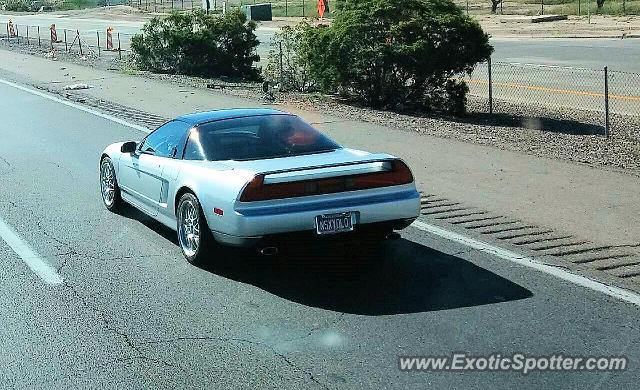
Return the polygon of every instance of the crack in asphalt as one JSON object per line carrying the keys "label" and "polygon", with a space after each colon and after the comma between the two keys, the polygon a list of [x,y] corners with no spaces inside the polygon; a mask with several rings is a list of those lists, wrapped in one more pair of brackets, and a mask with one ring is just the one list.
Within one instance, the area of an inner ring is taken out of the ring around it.
{"label": "crack in asphalt", "polygon": [[[155,359],[146,355],[138,348],[129,335],[112,326],[104,311],[89,304],[88,299],[76,291],[75,287],[67,280],[64,280],[63,286],[71,291],[71,292],[81,303],[84,308],[93,311],[99,316],[104,328],[122,338],[126,345],[134,351],[136,358],[177,369],[181,371],[189,376],[187,371],[179,366],[160,359]],[[106,259],[85,253],[82,253],[70,244],[48,233],[42,226],[40,221],[36,221],[36,225],[41,232],[47,237],[67,249],[66,253],[57,255],[60,256],[65,255],[65,258],[61,265],[57,267],[57,272],[61,273],[62,269],[68,265],[68,260],[75,256],[84,256],[91,259],[109,261],[107,260],[126,259],[133,257],[129,255],[118,256]],[[123,362],[129,360],[133,360],[133,358],[118,358],[100,367],[104,368],[109,364],[115,362]],[[88,370],[79,370],[83,372]]]}
{"label": "crack in asphalt", "polygon": [[[41,221],[36,221],[37,228],[41,231],[44,236],[52,240],[62,247],[64,247],[67,252],[63,254],[55,255],[58,256],[66,255],[62,263],[56,269],[56,273],[61,274],[62,269],[68,265],[68,261],[71,257],[83,255],[72,246],[68,243],[48,233],[44,227],[42,226]],[[90,255],[86,257],[91,257]]]}
{"label": "crack in asphalt", "polygon": [[[84,308],[98,314],[100,321],[107,330],[121,338],[125,343],[137,356],[129,358],[116,358],[104,364],[85,369],[75,370],[81,372],[105,368],[114,363],[123,363],[138,359],[173,368],[181,371],[189,377],[189,372],[179,365],[161,359],[157,359],[147,355],[138,347],[142,345],[178,342],[190,340],[208,341],[239,342],[262,346],[266,348],[294,370],[305,375],[313,382],[325,389],[330,389],[327,385],[318,380],[312,373],[297,365],[284,354],[280,352],[272,345],[252,340],[237,338],[209,337],[180,337],[171,339],[142,342],[135,342],[130,335],[111,325],[104,311],[88,302],[88,298],[80,294],[72,284],[65,280],[62,285],[69,290],[77,300],[79,300]],[[61,273],[63,269],[68,266],[69,260],[75,256],[84,256],[91,259],[107,261],[112,260],[133,258],[132,254],[107,258],[107,259],[81,252],[69,243],[49,233],[42,225],[41,221],[37,221],[36,225],[43,235],[55,242],[61,247],[65,248],[66,252],[55,255],[65,257],[61,265],[57,267],[57,272]],[[310,336],[315,332],[328,327],[317,327],[310,330],[307,335],[298,339],[302,340]],[[341,313],[332,322],[329,328],[337,325],[342,319],[345,313]],[[8,201],[14,207],[18,206],[14,201]],[[155,255],[145,255],[150,257]]]}
{"label": "crack in asphalt", "polygon": [[1,156],[0,157],[0,161],[4,162],[9,168],[12,168],[12,164],[5,158]]}
{"label": "crack in asphalt", "polygon": [[278,351],[274,346],[258,341],[240,338],[224,337],[198,336],[184,336],[170,339],[153,340],[149,341],[138,342],[137,345],[167,344],[185,341],[202,341],[235,342],[245,343],[265,347],[289,366],[296,371],[304,374],[309,377],[310,380],[320,386],[324,389],[328,390],[329,388],[327,385],[321,382],[314,376],[312,372],[306,370],[295,364],[284,354]]}
{"label": "crack in asphalt", "polygon": [[[70,290],[75,297],[80,301],[85,308],[94,312],[98,315],[105,329],[120,337],[131,350],[137,355],[136,358],[146,361],[180,370],[188,376],[188,372],[184,368],[161,359],[156,359],[147,355],[136,346],[129,334],[123,332],[111,325],[103,310],[90,305],[86,298],[77,292],[73,285],[72,285],[66,281],[62,284]],[[133,360],[134,358],[125,359],[119,358],[109,362],[111,363],[129,360]]]}
{"label": "crack in asphalt", "polygon": [[296,341],[300,341],[305,339],[309,337],[314,333],[320,330],[325,329],[329,329],[334,327],[340,322],[341,322],[344,317],[345,313],[341,312],[331,323],[329,326],[315,327],[311,328],[311,330],[304,336],[287,340],[285,341],[289,342]]}
{"label": "crack in asphalt", "polygon": [[75,180],[78,178],[76,178],[73,170],[66,167],[64,167],[58,163],[53,161],[42,161],[45,163],[50,164],[64,171],[68,174],[70,178]]}

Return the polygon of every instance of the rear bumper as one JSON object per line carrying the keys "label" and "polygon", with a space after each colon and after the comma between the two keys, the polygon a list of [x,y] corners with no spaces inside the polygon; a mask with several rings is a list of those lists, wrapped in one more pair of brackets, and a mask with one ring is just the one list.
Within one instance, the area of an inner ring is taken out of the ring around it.
{"label": "rear bumper", "polygon": [[284,233],[270,234],[256,237],[236,236],[218,232],[213,232],[214,237],[218,243],[230,246],[243,247],[260,247],[273,246],[278,247],[291,244],[300,243],[302,244],[311,241],[333,241],[355,236],[377,235],[381,239],[394,230],[401,230],[409,226],[416,218],[403,219],[373,223],[355,225],[353,231],[349,232],[330,235],[319,235],[313,230],[297,231]]}
{"label": "rear bumper", "polygon": [[235,209],[233,232],[212,231],[214,236],[218,242],[229,245],[240,246],[252,246],[262,242],[264,237],[272,237],[276,235],[297,232],[310,232],[315,234],[315,221],[317,215],[351,212],[356,216],[355,232],[371,229],[388,230],[399,230],[409,225],[420,214],[420,195],[412,184],[403,188],[381,192],[354,194],[348,196],[333,198],[324,198],[293,202],[285,204],[277,203],[258,205],[241,205]]}

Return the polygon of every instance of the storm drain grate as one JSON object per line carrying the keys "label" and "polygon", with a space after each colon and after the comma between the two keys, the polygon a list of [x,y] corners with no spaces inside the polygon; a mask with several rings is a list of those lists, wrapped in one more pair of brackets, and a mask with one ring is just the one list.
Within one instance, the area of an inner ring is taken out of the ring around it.
{"label": "storm drain grate", "polygon": [[482,233],[480,234],[494,234],[504,232],[516,231],[520,230],[536,228],[536,226],[528,225],[525,225],[521,226],[511,227],[499,229],[494,229],[480,232]]}
{"label": "storm drain grate", "polygon": [[530,224],[473,207],[466,207],[460,202],[433,194],[421,196],[422,210],[422,215],[437,221],[443,221],[483,235],[491,236],[497,240],[507,241],[511,244],[523,247],[540,255],[549,256],[568,262],[585,266],[589,269],[601,272],[605,272],[610,275],[640,283],[640,251],[634,251],[629,249],[640,248],[640,244],[601,246],[597,246],[587,240],[580,240],[570,235],[560,234],[552,230]]}
{"label": "storm drain grate", "polygon": [[455,208],[452,208],[440,210],[431,211],[427,211],[422,213],[424,215],[432,215],[441,214],[449,212],[461,211],[470,209],[472,208],[466,207],[459,207]]}
{"label": "storm drain grate", "polygon": [[480,215],[487,214],[487,212],[485,211],[472,211],[474,212],[461,213],[450,215],[435,217],[435,219],[439,220],[443,220],[459,218],[471,216],[476,215]]}
{"label": "storm drain grate", "polygon": [[77,91],[60,91],[46,87],[40,88],[51,93],[57,94],[69,100],[89,106],[93,107],[101,111],[123,119],[131,121],[148,128],[152,130],[167,122],[170,119],[129,107],[121,104],[92,97]]}
{"label": "storm drain grate", "polygon": [[475,224],[464,226],[468,229],[474,229],[472,230],[479,229],[488,227],[503,226],[510,225],[518,223],[520,223],[520,221],[508,221],[504,222],[495,222]]}
{"label": "storm drain grate", "polygon": [[428,203],[427,205],[423,205],[422,208],[423,209],[427,209],[443,207],[454,206],[460,205],[460,203],[458,202],[449,202],[451,203],[436,204],[432,204]]}

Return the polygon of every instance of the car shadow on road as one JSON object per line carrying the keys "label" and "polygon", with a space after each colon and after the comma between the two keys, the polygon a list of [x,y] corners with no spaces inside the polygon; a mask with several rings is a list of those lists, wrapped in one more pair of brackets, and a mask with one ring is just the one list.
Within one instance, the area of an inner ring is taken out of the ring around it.
{"label": "car shadow on road", "polygon": [[202,268],[218,275],[244,283],[248,283],[285,299],[305,305],[334,311],[364,315],[384,315],[433,311],[500,303],[528,298],[533,295],[530,291],[515,283],[458,257],[449,255],[404,239],[384,243],[382,252],[377,256],[346,260],[344,245],[305,245],[286,255],[267,257],[248,251],[233,250],[223,257],[232,261],[216,262]]}
{"label": "car shadow on road", "polygon": [[[385,315],[433,311],[500,303],[528,298],[533,295],[528,289],[459,257],[444,253],[405,239],[384,242],[380,252],[374,255],[350,256],[349,245],[339,241],[319,242],[313,241],[297,242],[287,248],[287,253],[271,256],[263,256],[252,250],[219,247],[211,255],[211,261],[200,268],[207,271],[232,280],[253,285],[281,298],[309,306],[340,312],[364,315]],[[126,207],[119,213],[125,217],[136,220],[177,246],[176,233],[132,207]]]}
{"label": "car shadow on road", "polygon": [[175,232],[136,208],[128,204],[124,203],[121,208],[117,212],[120,216],[139,222],[149,229],[151,229],[159,235],[178,246],[178,240]]}

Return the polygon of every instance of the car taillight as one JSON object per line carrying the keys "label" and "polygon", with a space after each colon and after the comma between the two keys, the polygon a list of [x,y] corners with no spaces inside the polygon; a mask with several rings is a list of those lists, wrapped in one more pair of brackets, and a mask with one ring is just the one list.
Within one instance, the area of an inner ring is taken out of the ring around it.
{"label": "car taillight", "polygon": [[314,195],[334,193],[407,184],[413,182],[413,177],[411,171],[405,163],[399,160],[390,161],[391,169],[387,171],[319,179],[269,184],[264,184],[264,175],[257,175],[248,183],[241,195],[239,200],[243,202],[289,198]]}
{"label": "car taillight", "polygon": [[391,171],[361,175],[355,176],[355,184],[358,189],[366,189],[389,186],[405,184],[411,183],[414,180],[410,170],[406,164],[399,160],[392,161],[392,167]]}

